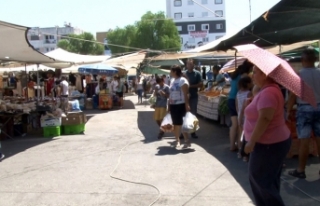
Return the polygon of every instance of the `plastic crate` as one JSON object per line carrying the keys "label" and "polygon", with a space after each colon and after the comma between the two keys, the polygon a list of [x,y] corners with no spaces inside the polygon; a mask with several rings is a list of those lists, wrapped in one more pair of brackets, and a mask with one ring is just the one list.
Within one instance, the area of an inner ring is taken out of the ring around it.
{"label": "plastic crate", "polygon": [[44,127],[43,130],[43,136],[46,137],[53,137],[60,136],[61,132],[60,126],[52,126],[50,127]]}
{"label": "plastic crate", "polygon": [[83,134],[85,130],[85,124],[80,124],[76,125],[68,125],[62,126],[62,133],[65,135]]}

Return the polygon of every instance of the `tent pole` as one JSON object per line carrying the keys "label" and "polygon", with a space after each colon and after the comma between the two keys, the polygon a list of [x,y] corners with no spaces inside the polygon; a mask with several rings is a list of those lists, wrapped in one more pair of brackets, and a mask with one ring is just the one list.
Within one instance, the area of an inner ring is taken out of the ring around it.
{"label": "tent pole", "polygon": [[319,63],[318,67],[320,67],[320,38],[318,42],[319,54]]}
{"label": "tent pole", "polygon": [[39,72],[39,64],[37,64],[37,98],[39,102],[40,94],[40,90],[41,92],[40,87]]}
{"label": "tent pole", "polygon": [[235,52],[235,70],[237,67],[237,59],[236,61],[237,55],[237,49]]}
{"label": "tent pole", "polygon": [[29,97],[28,94],[29,96],[28,91],[28,76],[26,64],[25,63],[25,67],[26,79],[26,96],[28,101]]}
{"label": "tent pole", "polygon": [[283,46],[279,45],[279,54],[283,53],[282,52],[282,47]]}

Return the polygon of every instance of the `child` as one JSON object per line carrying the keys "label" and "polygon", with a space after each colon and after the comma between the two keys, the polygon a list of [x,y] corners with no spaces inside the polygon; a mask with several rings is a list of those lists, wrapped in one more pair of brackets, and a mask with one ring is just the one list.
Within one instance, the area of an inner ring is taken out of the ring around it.
{"label": "child", "polygon": [[238,126],[239,124],[238,138],[237,143],[238,141],[238,150],[239,148],[238,158],[241,158],[241,152],[240,154],[241,146],[241,140],[240,140],[242,132],[243,132],[244,114],[244,106],[245,102],[248,97],[248,93],[249,94],[252,87],[252,80],[250,77],[246,76],[246,77],[241,78],[238,83],[238,92],[236,98],[236,107],[238,115]]}
{"label": "child", "polygon": [[[255,85],[252,90],[253,91],[249,92],[246,100],[243,106],[243,110],[242,113],[243,113],[246,107],[250,104],[252,100],[257,94],[260,90],[260,88],[259,87]],[[245,145],[247,142],[247,140],[246,140],[244,135],[242,131],[243,136],[241,142],[242,142],[241,151],[240,155],[243,157],[243,161],[246,162],[248,162],[249,156],[249,154],[246,154],[244,151]]]}

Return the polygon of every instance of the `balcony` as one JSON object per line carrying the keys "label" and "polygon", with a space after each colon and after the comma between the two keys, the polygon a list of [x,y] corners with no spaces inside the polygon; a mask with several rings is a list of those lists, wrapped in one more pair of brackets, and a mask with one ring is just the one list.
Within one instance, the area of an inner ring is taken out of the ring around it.
{"label": "balcony", "polygon": [[45,39],[44,42],[44,44],[56,44],[56,39]]}

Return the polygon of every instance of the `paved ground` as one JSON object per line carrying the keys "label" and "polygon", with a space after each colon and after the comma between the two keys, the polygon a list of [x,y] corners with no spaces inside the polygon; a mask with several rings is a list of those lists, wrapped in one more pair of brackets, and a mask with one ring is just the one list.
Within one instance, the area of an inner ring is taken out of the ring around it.
{"label": "paved ground", "polygon": [[[184,150],[177,150],[170,145],[174,140],[172,135],[167,135],[165,139],[161,141],[156,140],[158,128],[152,119],[152,110],[147,106],[133,104],[137,101],[136,97],[128,97],[125,103],[125,109],[106,112],[102,111],[87,111],[89,119],[85,135],[66,136],[50,139],[31,137],[19,138],[13,141],[3,141],[2,146],[7,158],[0,163],[0,206],[49,206],[134,205],[140,206],[149,205],[159,198],[155,205],[199,205],[240,206],[253,205],[252,198],[247,176],[247,164],[236,158],[236,154],[228,151],[228,130],[214,122],[200,118],[199,139],[193,141],[192,149]],[[319,165],[316,158],[310,158],[306,180],[299,180],[287,176],[285,171],[283,177],[287,182],[282,182],[282,195],[287,205],[320,205],[317,201],[312,199],[291,185],[298,187],[315,198],[320,199]],[[113,176],[130,181],[146,183],[154,186],[134,184],[111,178],[109,174],[114,171]],[[297,163],[297,158],[286,160],[287,166],[286,170],[294,168]],[[119,162],[118,168],[114,170]]]}

